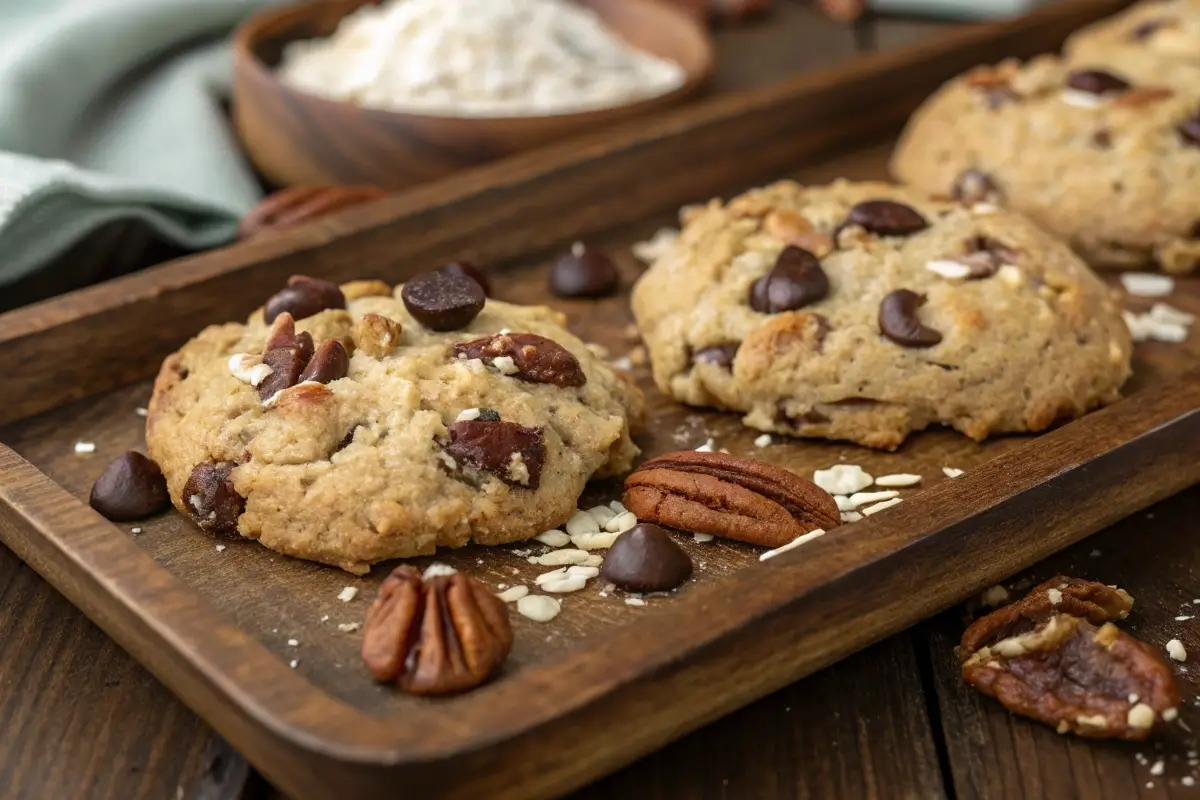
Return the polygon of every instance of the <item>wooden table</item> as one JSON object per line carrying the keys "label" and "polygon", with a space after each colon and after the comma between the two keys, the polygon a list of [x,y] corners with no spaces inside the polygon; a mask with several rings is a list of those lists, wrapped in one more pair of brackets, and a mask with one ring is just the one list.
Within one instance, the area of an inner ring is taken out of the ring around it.
{"label": "wooden table", "polygon": [[[877,645],[699,731],[577,794],[578,798],[809,798],[904,797],[1069,798],[1200,797],[1200,763],[1196,738],[1181,728],[1157,745],[1087,743],[1019,719],[961,687],[953,649],[963,625],[957,609]],[[32,571],[0,547],[0,798],[279,798],[245,761]],[[1200,614],[1200,555],[1193,532],[1200,515],[1200,487],[1122,522],[1032,571],[1037,580],[1060,571],[1124,586],[1139,600],[1128,629],[1158,646],[1175,637],[1200,658],[1200,619],[1175,619]],[[855,56],[857,38],[798,4],[780,0],[774,16],[763,22],[718,32],[723,61],[716,88],[724,92]],[[878,46],[896,46],[940,30],[933,22],[885,21],[876,30]],[[1192,666],[1178,665],[1187,701],[1182,717],[1196,729],[1200,724]]]}

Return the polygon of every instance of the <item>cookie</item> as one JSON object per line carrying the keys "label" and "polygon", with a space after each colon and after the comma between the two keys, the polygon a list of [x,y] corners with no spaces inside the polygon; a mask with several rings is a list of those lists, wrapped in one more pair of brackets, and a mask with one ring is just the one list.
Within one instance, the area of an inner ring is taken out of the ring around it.
{"label": "cookie", "polygon": [[[267,304],[271,325],[260,308],[246,322],[210,326],[165,361],[155,383],[147,424],[148,451],[164,472],[173,504],[211,533],[246,536],[282,553],[364,573],[377,561],[434,553],[436,547],[503,543],[526,539],[567,522],[588,479],[628,471],[639,451],[629,437],[644,408],[640,391],[565,329],[563,315],[544,307],[524,307],[481,298],[472,318],[429,307],[438,296],[406,297],[377,280],[335,285],[296,280]],[[463,324],[444,333],[429,329],[408,311],[405,300],[426,306],[417,316]]]}
{"label": "cookie", "polygon": [[974,70],[948,83],[919,109],[909,123],[892,157],[891,170],[897,179],[932,194],[1005,203],[1066,240],[1090,263],[1097,268],[1140,269],[1157,266],[1172,272],[1186,272],[1200,266],[1200,194],[1194,190],[1200,178],[1200,66],[1164,66],[1160,60],[1123,47],[1097,58],[1040,56],[1024,65],[1011,61]]}
{"label": "cookie", "polygon": [[1200,67],[1200,0],[1144,0],[1117,14],[1080,30],[1069,38],[1064,46],[1064,52],[1074,60],[1089,59],[1103,61],[1110,53],[1127,49],[1160,63],[1167,69],[1178,69],[1182,66]]}
{"label": "cookie", "polygon": [[936,200],[888,184],[839,182],[823,187],[806,187],[787,181],[685,212],[678,241],[652,265],[634,288],[633,310],[651,357],[655,382],[667,394],[689,405],[741,411],[747,426],[772,433],[845,440],[876,448],[896,449],[909,433],[939,423],[979,440],[996,433],[1037,431],[1117,399],[1130,370],[1131,342],[1117,305],[1103,284],[1066,246],[1020,215],[985,204],[966,205]]}

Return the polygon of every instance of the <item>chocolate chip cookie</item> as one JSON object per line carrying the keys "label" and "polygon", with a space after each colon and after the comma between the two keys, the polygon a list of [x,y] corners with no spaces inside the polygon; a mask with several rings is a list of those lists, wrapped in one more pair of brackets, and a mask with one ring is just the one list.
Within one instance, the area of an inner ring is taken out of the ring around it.
{"label": "chocolate chip cookie", "polygon": [[280,552],[361,573],[380,560],[434,553],[435,547],[502,543],[529,538],[568,521],[587,479],[627,471],[638,452],[629,434],[642,415],[642,394],[565,329],[563,316],[545,307],[522,307],[485,298],[480,286],[460,271],[426,274],[395,290],[376,280],[338,285],[297,277],[245,322],[211,326],[166,360],[156,380],[147,423],[148,450],[165,474],[173,504],[209,533],[250,537]]}
{"label": "chocolate chip cookie", "polygon": [[673,248],[658,259],[634,288],[633,311],[650,352],[656,384],[669,395],[691,405],[742,411],[747,426],[776,433],[847,440],[876,448],[895,449],[909,433],[937,423],[951,426],[978,441],[994,433],[1040,430],[1114,400],[1130,372],[1131,343],[1117,306],[1100,280],[1064,245],[1021,216],[986,203],[940,202],[889,184],[839,182],[825,187],[806,187],[787,181],[683,212],[681,233]]}
{"label": "chocolate chip cookie", "polygon": [[1200,67],[1200,0],[1143,0],[1120,13],[1082,29],[1070,37],[1063,49],[1073,59],[1088,58],[1102,60],[1111,53],[1122,50],[1130,50],[1134,54],[1140,53],[1143,58],[1161,63],[1173,70],[1186,66]]}
{"label": "chocolate chip cookie", "polygon": [[942,87],[912,118],[893,156],[890,169],[897,178],[927,192],[972,201],[1004,203],[1067,240],[1089,263],[1100,268],[1144,268],[1156,265],[1173,272],[1186,272],[1200,266],[1200,195],[1194,188],[1200,177],[1200,66],[1168,65],[1136,49],[1116,48],[1100,53],[1087,52],[1065,60],[1045,55],[1022,65],[1014,61],[976,69]]}

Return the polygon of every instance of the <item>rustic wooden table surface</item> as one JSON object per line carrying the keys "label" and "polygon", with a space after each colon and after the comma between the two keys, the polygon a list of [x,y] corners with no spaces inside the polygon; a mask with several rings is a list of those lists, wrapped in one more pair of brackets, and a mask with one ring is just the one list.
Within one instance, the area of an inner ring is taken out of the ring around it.
{"label": "rustic wooden table surface", "polygon": [[[1200,797],[1200,742],[1183,726],[1157,744],[1086,743],[1016,718],[960,686],[952,649],[962,629],[961,611],[951,611],[760,701],[579,792],[577,798],[849,798],[866,797],[1105,798]],[[244,798],[278,798],[277,794],[209,728],[10,552],[0,547],[0,798]],[[1127,587],[1139,601],[1127,627],[1156,646],[1178,637],[1190,652],[1200,654],[1200,554],[1193,535],[1200,515],[1199,487],[1122,522],[1032,570],[1028,579],[1042,579],[1060,571]],[[716,89],[729,91],[854,57],[857,47],[872,40],[825,21],[800,3],[778,0],[775,12],[763,21],[717,32],[722,61]],[[891,48],[938,32],[942,24],[884,19],[875,27],[873,44]],[[1186,662],[1177,666],[1186,696],[1183,722],[1200,727],[1195,672]]]}

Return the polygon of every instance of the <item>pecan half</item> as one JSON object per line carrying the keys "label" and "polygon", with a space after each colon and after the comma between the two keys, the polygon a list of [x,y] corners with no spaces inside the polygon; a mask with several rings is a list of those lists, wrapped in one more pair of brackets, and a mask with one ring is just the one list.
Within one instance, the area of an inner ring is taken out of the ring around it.
{"label": "pecan half", "polygon": [[379,683],[393,683],[403,691],[426,696],[463,692],[481,685],[498,673],[510,652],[514,640],[505,603],[494,596],[491,591],[462,572],[423,579],[419,570],[406,565],[397,567],[385,580],[366,615],[361,655],[367,667]]}
{"label": "pecan half", "polygon": [[1144,739],[1176,716],[1181,697],[1172,670],[1152,648],[1105,622],[1100,628],[1084,619],[1068,614],[1054,614],[1028,633],[1003,639],[972,654],[962,667],[964,681],[1012,711],[1055,727],[1061,733],[1071,732],[1090,738]]}
{"label": "pecan half", "polygon": [[[456,344],[453,349],[455,357],[486,360],[505,374],[526,382],[554,384],[563,387],[577,387],[586,384],[586,377],[576,357],[568,350],[552,340],[530,333],[509,333],[485,337],[468,342]],[[497,363],[501,358],[510,360]]]}
{"label": "pecan half", "polygon": [[388,193],[381,188],[369,186],[301,186],[278,191],[270,195],[247,213],[240,223],[237,234],[239,239],[245,240],[269,231],[276,231],[350,207],[385,197]]}
{"label": "pecan half", "polygon": [[964,660],[980,649],[1004,639],[1028,633],[1055,614],[1063,613],[1078,617],[1097,625],[1126,618],[1133,607],[1133,598],[1123,590],[1095,582],[1059,575],[1033,588],[1022,600],[999,609],[975,621],[963,634],[959,652]]}
{"label": "pecan half", "polygon": [[490,416],[486,419],[481,415],[479,419],[456,422],[449,427],[450,441],[444,445],[444,453],[454,461],[454,469],[465,465],[494,474],[506,483],[531,489],[537,489],[545,459],[545,450],[541,429],[527,428],[512,422],[500,421],[498,416],[493,420]]}
{"label": "pecan half", "polygon": [[768,547],[778,547],[817,528],[829,529],[840,525],[840,515],[834,498],[813,483],[787,470],[766,462],[717,453],[684,451],[662,455],[646,462],[626,479],[623,503],[639,519],[693,532],[710,534]]}

